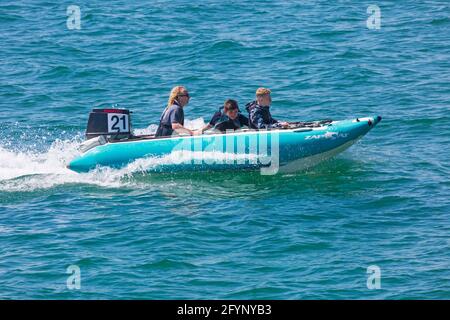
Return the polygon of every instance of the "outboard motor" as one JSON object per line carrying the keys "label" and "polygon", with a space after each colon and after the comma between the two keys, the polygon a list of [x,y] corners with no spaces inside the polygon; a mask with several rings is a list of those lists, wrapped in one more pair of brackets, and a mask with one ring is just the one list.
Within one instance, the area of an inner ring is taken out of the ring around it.
{"label": "outboard motor", "polygon": [[86,140],[101,136],[109,140],[121,140],[131,138],[131,124],[130,111],[125,109],[115,109],[111,108],[109,109],[93,109],[89,116],[86,132]]}

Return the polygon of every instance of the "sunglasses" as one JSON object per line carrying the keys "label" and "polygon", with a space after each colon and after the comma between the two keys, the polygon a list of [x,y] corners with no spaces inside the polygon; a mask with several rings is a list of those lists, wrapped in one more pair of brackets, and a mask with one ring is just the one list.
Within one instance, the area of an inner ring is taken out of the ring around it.
{"label": "sunglasses", "polygon": [[189,98],[190,98],[190,95],[188,94],[179,94],[178,97],[182,97],[185,96]]}

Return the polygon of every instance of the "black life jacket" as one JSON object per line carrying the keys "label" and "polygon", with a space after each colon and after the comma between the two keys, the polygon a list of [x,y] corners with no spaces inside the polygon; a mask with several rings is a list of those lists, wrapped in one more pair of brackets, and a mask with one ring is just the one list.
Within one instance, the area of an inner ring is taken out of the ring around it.
{"label": "black life jacket", "polygon": [[257,105],[257,101],[253,100],[255,101],[250,102],[246,104],[246,110],[250,115],[250,111],[253,107]]}
{"label": "black life jacket", "polygon": [[221,131],[225,131],[228,129],[232,130],[236,130],[242,127],[243,126],[239,119],[239,118],[241,114],[239,108],[238,109],[238,114],[237,119],[233,120],[226,115],[223,110],[225,110],[223,106],[219,108],[220,116],[216,122],[213,128]]}
{"label": "black life jacket", "polygon": [[250,127],[254,129],[258,129],[258,128],[255,124],[256,118],[262,119],[264,124],[267,126],[270,126],[278,122],[273,118],[271,114],[268,106],[262,106],[258,105],[256,101],[252,101],[252,102],[246,104],[246,110],[248,111],[249,115],[249,121]]}

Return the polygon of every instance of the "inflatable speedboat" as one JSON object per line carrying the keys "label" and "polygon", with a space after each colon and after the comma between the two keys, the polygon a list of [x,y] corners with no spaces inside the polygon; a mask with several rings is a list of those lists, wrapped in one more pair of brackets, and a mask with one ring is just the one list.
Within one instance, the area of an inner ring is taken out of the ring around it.
{"label": "inflatable speedboat", "polygon": [[365,135],[381,120],[381,116],[374,116],[347,120],[335,121],[329,120],[291,123],[289,128],[283,129],[257,130],[247,129],[223,133],[212,132],[197,136],[185,136],[155,137],[151,135],[139,136],[132,135],[130,111],[123,109],[94,109],[90,114],[86,135],[87,140],[79,147],[82,154],[69,163],[68,168],[77,172],[87,172],[98,167],[122,168],[131,165],[141,166],[143,171],[156,172],[227,170],[261,170],[261,174],[274,174],[278,172],[292,172],[308,168],[345,150]]}

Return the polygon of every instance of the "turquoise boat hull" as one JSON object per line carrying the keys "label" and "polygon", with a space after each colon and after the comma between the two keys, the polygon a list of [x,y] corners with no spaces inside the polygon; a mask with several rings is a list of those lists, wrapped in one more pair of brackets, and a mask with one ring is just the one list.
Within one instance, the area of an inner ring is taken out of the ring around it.
{"label": "turquoise boat hull", "polygon": [[98,167],[122,168],[133,164],[138,169],[153,172],[197,171],[222,170],[259,169],[264,174],[274,174],[280,172],[293,172],[313,166],[345,150],[361,138],[368,132],[382,119],[378,116],[350,120],[334,121],[321,127],[256,131],[252,130],[240,131],[224,134],[206,134],[198,136],[181,136],[158,139],[140,139],[117,142],[111,142],[92,148],[70,162],[68,168],[77,172],[87,172]]}

